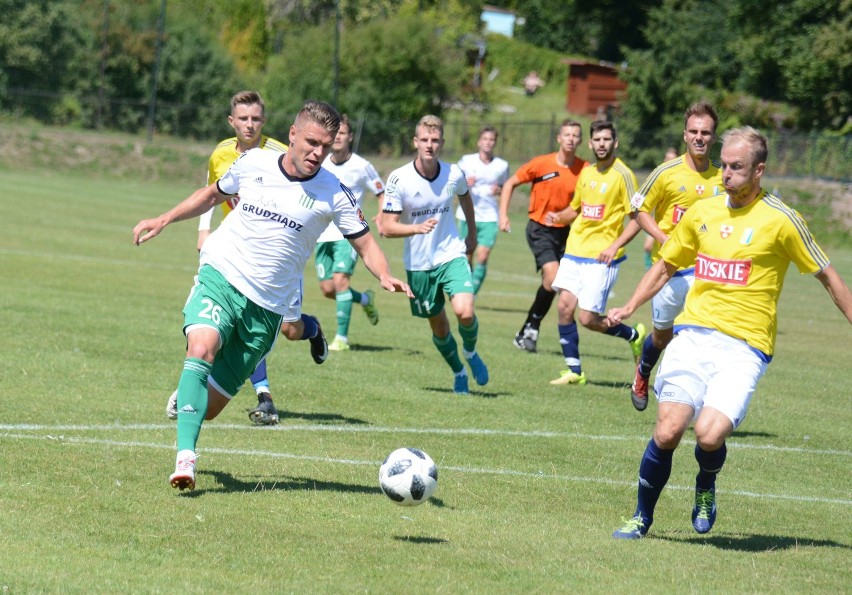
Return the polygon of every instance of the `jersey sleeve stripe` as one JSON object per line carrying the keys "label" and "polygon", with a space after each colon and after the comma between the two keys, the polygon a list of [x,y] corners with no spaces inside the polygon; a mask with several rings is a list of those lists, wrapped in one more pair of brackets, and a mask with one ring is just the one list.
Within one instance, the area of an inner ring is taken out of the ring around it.
{"label": "jersey sleeve stripe", "polygon": [[820,268],[820,271],[831,263],[827,256],[818,245],[801,217],[792,209],[772,194],[767,193],[764,197],[765,203],[772,208],[777,210],[782,213],[792,222],[808,252]]}
{"label": "jersey sleeve stripe", "polygon": [[616,170],[622,177],[624,181],[627,193],[628,200],[633,196],[635,192],[635,188],[633,184],[633,178],[631,170],[625,165],[620,163],[616,163]]}

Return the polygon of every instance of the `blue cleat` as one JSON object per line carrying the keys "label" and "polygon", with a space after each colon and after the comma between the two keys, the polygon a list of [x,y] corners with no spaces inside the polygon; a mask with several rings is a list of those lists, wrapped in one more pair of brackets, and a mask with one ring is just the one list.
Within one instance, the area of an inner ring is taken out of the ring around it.
{"label": "blue cleat", "polygon": [[466,373],[462,372],[463,373],[456,374],[454,380],[454,385],[453,392],[459,394],[469,394],[468,377]]}
{"label": "blue cleat", "polygon": [[692,512],[692,523],[696,532],[700,534],[707,534],[712,528],[716,518],[717,510],[715,499],[715,487],[708,490],[703,490],[696,488],[695,499],[695,505]]}
{"label": "blue cleat", "polygon": [[642,514],[636,514],[631,519],[627,520],[622,528],[613,533],[613,537],[617,539],[639,539],[644,537],[652,523],[652,519],[643,519]]}
{"label": "blue cleat", "polygon": [[475,352],[468,358],[466,358],[473,374],[474,379],[478,385],[483,386],[487,384],[489,380],[489,375],[488,370],[482,359]]}

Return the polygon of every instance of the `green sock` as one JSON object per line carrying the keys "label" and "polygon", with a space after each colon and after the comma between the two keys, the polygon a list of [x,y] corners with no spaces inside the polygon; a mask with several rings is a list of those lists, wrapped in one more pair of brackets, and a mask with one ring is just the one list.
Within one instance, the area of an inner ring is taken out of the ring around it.
{"label": "green sock", "polygon": [[459,356],[456,342],[451,332],[446,338],[441,339],[434,335],[432,338],[434,344],[454,373],[461,372],[464,368]]}
{"label": "green sock", "polygon": [[458,327],[460,335],[462,339],[463,349],[467,352],[475,352],[478,335],[478,318],[474,316],[473,323],[469,326],[464,326],[460,323]]}
{"label": "green sock", "polygon": [[472,274],[472,278],[474,289],[474,293],[477,295],[486,276],[487,270],[487,265],[481,264],[476,264],[473,269]]}
{"label": "green sock", "polygon": [[178,385],[177,406],[178,410],[177,423],[177,450],[195,450],[196,445],[200,431],[208,406],[208,377],[212,369],[212,365],[199,358],[187,358],[184,363],[184,367],[180,377]]}
{"label": "green sock", "polygon": [[362,293],[350,287],[350,291],[352,295],[352,304],[355,304],[362,305]]}
{"label": "green sock", "polygon": [[337,329],[336,334],[347,338],[351,315],[353,299],[353,292],[350,290],[335,294],[337,322]]}

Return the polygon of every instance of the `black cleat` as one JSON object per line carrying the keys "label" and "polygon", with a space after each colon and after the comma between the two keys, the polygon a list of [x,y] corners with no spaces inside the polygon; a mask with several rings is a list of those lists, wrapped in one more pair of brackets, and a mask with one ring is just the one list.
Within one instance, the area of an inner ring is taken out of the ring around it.
{"label": "black cleat", "polygon": [[312,357],[316,364],[322,364],[327,359],[329,351],[327,342],[318,319],[313,316],[309,316],[313,319],[317,326],[317,333],[315,337],[309,339]]}

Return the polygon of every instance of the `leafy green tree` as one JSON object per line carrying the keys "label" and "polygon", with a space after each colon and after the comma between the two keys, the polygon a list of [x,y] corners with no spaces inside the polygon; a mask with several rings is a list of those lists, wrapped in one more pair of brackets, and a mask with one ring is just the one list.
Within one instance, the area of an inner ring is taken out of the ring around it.
{"label": "leafy green tree", "polygon": [[[0,13],[3,17],[0,21],[0,108],[50,121],[63,100],[63,95],[72,88],[75,81],[92,74],[86,61],[82,58],[89,40],[72,2],[60,2],[49,0],[0,0]],[[32,95],[24,102],[16,93],[27,90]],[[33,95],[38,95],[38,100],[33,100]]]}

